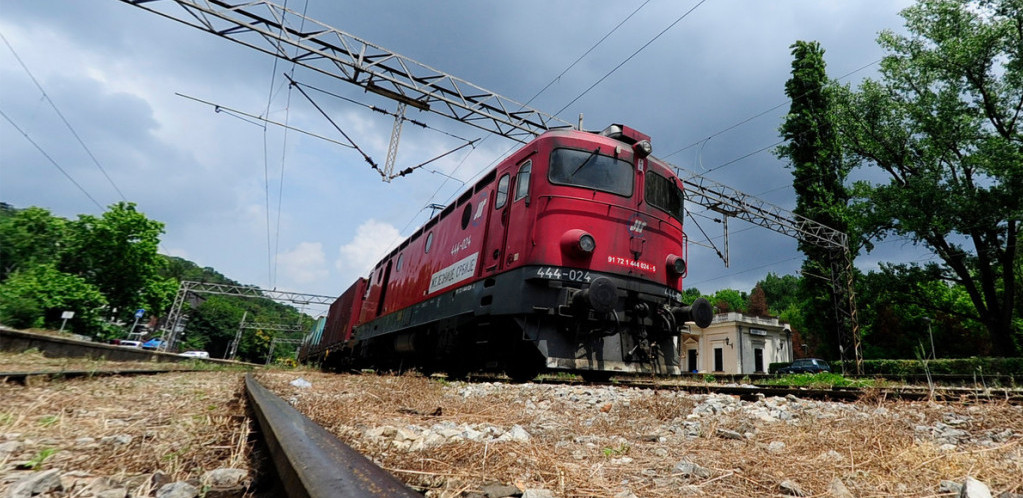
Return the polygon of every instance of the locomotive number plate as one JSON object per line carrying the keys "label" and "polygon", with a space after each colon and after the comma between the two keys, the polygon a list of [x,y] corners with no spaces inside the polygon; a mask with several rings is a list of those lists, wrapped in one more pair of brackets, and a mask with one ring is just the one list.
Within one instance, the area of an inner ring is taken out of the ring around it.
{"label": "locomotive number plate", "polygon": [[556,267],[539,267],[535,276],[542,278],[552,280],[565,280],[575,282],[591,282],[591,277],[590,272],[583,270],[572,269]]}

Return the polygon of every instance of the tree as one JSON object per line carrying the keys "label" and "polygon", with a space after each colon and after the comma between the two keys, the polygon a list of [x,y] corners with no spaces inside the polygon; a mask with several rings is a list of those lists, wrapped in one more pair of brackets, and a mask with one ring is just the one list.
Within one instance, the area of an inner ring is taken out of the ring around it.
{"label": "tree", "polygon": [[721,289],[708,299],[717,310],[716,311],[720,313],[733,312],[745,312],[747,297],[745,294],[733,289]]}
{"label": "tree", "polygon": [[749,302],[747,310],[747,314],[760,317],[765,317],[769,315],[768,305],[765,293],[762,287],[758,284],[753,289],[749,297]]}
{"label": "tree", "polygon": [[937,356],[948,358],[991,355],[991,344],[985,331],[972,317],[972,305],[962,286],[949,283],[940,278],[941,269],[936,265],[921,266],[915,265],[882,264],[881,269],[861,276],[858,280],[858,293],[862,298],[861,322],[864,326],[864,356],[868,358],[914,358],[922,344],[930,356],[932,336]]}
{"label": "tree", "polygon": [[80,277],[58,271],[51,263],[16,272],[0,285],[0,321],[15,328],[61,328],[63,311],[72,311],[76,314],[69,322],[65,330],[70,330],[83,335],[102,336],[105,330],[101,311],[107,304],[106,299],[96,288]]}
{"label": "tree", "polygon": [[942,263],[936,277],[962,286],[974,307],[973,314],[990,335],[994,355],[1012,355],[1019,351],[1021,322],[1013,317],[1019,286],[1018,244],[1023,216],[1023,135],[1019,129],[1023,103],[1023,3],[1019,0],[923,0],[902,12],[909,36],[884,31],[877,41],[889,53],[881,63],[881,81],[866,80],[856,91],[836,86],[836,113],[844,146],[862,168],[885,173],[888,183],[855,185],[854,205],[862,231],[874,241],[896,235],[928,247]]}
{"label": "tree", "polygon": [[[793,184],[797,197],[795,213],[847,234],[849,230],[847,207],[849,195],[844,185],[849,169],[844,163],[837,130],[835,129],[823,50],[817,42],[798,41],[792,45],[792,77],[786,82],[785,93],[791,100],[790,110],[780,130],[787,143],[776,150],[778,156],[789,160],[793,171]],[[831,282],[837,277],[833,272],[836,267],[844,262],[845,254],[839,250],[825,248],[800,240],[798,246],[805,257],[802,267],[804,278],[800,280],[799,295],[802,302],[805,335],[813,336],[824,345],[825,356],[832,357],[848,334],[844,318],[836,315],[838,302],[848,297],[837,293]]]}
{"label": "tree", "polygon": [[212,296],[192,311],[181,340],[188,349],[207,350],[213,357],[223,358],[245,312],[239,299],[228,296]]}
{"label": "tree", "polygon": [[165,260],[157,253],[160,235],[163,231],[164,224],[149,219],[143,214],[137,211],[133,203],[122,202],[113,205],[99,218],[83,214],[69,225],[68,249],[62,252],[60,270],[80,276],[97,287],[106,297],[111,307],[111,313],[116,312],[122,318],[130,317],[136,308],[147,304],[145,294],[148,288],[150,297],[161,294],[157,289],[149,288],[151,282],[157,279]]}
{"label": "tree", "polygon": [[800,277],[793,275],[789,275],[779,276],[771,271],[765,278],[756,284],[763,290],[770,314],[775,315],[780,315],[782,311],[799,302],[797,292],[798,294],[800,283]]}
{"label": "tree", "polygon": [[9,207],[0,212],[0,272],[0,282],[19,269],[29,269],[36,265],[56,262],[61,249],[61,244],[66,236],[66,220],[54,216],[47,210],[33,206],[20,211]]}

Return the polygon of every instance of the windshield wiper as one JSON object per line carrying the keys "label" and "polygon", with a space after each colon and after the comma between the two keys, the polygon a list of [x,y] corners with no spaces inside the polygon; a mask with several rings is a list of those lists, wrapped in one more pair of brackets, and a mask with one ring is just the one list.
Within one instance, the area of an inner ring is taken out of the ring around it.
{"label": "windshield wiper", "polygon": [[597,147],[587,156],[585,160],[576,167],[569,177],[573,176],[580,170],[588,164],[599,151],[599,147]]}

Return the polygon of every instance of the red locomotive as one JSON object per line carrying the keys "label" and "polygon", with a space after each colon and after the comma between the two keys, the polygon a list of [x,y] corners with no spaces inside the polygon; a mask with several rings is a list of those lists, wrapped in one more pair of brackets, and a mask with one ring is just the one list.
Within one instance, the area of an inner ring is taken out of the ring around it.
{"label": "red locomotive", "polygon": [[614,125],[599,133],[570,130],[548,131],[515,152],[380,261],[366,279],[360,279],[331,306],[323,333],[302,348],[302,358],[330,367],[418,368],[426,372],[441,370],[457,376],[476,370],[503,370],[515,379],[528,379],[545,369],[576,371],[597,379],[615,372],[681,373],[678,346],[681,329],[688,320],[704,328],[711,322],[712,308],[703,298],[687,306],[681,302],[681,284],[687,270],[681,182],[666,164],[652,157],[649,137],[626,126]]}

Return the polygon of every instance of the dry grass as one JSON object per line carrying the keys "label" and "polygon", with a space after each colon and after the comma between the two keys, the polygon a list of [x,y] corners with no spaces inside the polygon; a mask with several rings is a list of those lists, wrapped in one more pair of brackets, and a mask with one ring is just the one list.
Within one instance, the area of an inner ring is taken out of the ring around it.
{"label": "dry grass", "polygon": [[[780,481],[791,478],[810,494],[825,495],[830,481],[839,477],[856,496],[935,496],[940,480],[962,481],[968,474],[988,484],[995,493],[1023,491],[1023,408],[999,403],[972,406],[878,401],[825,409],[811,402],[790,409],[799,416],[791,422],[758,420],[740,410],[694,420],[687,418],[701,398],[667,392],[525,384],[485,386],[432,380],[417,376],[333,375],[305,372],[300,375],[314,384],[303,390],[287,384],[300,374],[266,373],[259,380],[298,408],[410,484],[431,490],[433,496],[455,496],[479,489],[487,482],[513,483],[522,488],[547,488],[559,496],[612,496],[627,490],[639,496],[760,496],[777,494]],[[368,437],[365,431],[383,426],[427,428],[445,421],[461,424],[488,424],[507,430],[518,423],[531,435],[529,442],[459,442],[414,452],[385,439]],[[932,426],[951,414],[969,420],[956,428],[966,430],[973,439],[950,450],[915,430],[918,425]],[[711,470],[708,477],[682,476],[674,467],[684,458]],[[715,435],[718,427],[750,435],[739,441]],[[688,438],[682,428],[687,421],[701,423],[699,435]],[[976,441],[1009,428],[1012,436],[984,444]],[[783,451],[768,449],[771,442],[785,443]]]}
{"label": "dry grass", "polygon": [[193,362],[166,362],[144,361],[116,362],[103,359],[48,357],[37,350],[30,350],[22,353],[0,352],[0,372],[52,372],[75,371],[120,370],[149,370],[153,369],[168,370],[181,370],[193,368]]}
{"label": "dry grass", "polygon": [[161,472],[169,481],[199,479],[204,472],[222,467],[250,468],[249,424],[244,409],[242,373],[209,372],[205,373],[171,373],[152,376],[116,377],[35,383],[25,386],[0,383],[0,441],[18,441],[24,443],[21,451],[0,460],[0,492],[21,474],[15,465],[50,453],[36,468],[41,469],[59,468],[65,472],[78,471],[87,476],[107,476],[129,488],[137,496],[152,492],[151,474]]}

